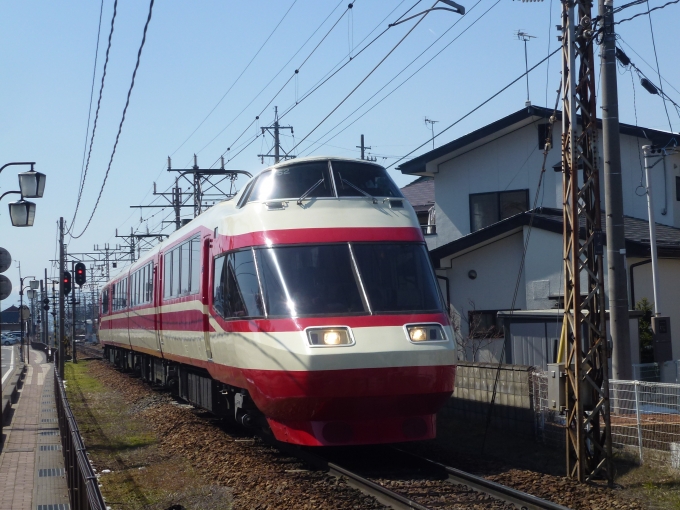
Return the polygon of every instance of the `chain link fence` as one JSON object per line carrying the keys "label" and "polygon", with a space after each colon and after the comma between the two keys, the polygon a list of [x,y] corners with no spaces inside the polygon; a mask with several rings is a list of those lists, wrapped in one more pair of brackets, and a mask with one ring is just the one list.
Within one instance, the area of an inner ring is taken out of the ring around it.
{"label": "chain link fence", "polygon": [[[644,381],[615,381],[610,381],[610,392],[612,441],[615,448],[626,449],[634,453],[641,463],[651,463],[680,469],[680,384],[674,384]],[[537,438],[543,443],[557,447],[565,445],[565,416],[549,408],[548,397],[548,373],[536,370],[531,376],[531,386],[532,400],[535,417],[535,429]]]}

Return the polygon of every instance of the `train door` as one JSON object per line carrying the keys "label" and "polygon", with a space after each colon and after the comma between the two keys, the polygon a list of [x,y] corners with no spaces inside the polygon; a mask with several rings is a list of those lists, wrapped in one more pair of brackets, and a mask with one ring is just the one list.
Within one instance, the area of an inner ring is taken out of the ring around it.
{"label": "train door", "polygon": [[164,347],[163,324],[163,300],[163,291],[165,271],[165,258],[164,254],[159,252],[158,257],[158,262],[156,266],[154,283],[155,285],[154,292],[156,303],[155,313],[156,321],[156,332],[160,349],[162,353]]}
{"label": "train door", "polygon": [[163,347],[162,338],[160,330],[160,302],[161,294],[159,294],[159,289],[161,288],[160,281],[160,275],[162,274],[160,270],[160,262],[161,258],[159,255],[158,258],[153,264],[152,277],[152,292],[153,322],[154,333],[156,338],[156,346],[162,357],[163,355]]}
{"label": "train door", "polygon": [[210,341],[209,304],[210,284],[211,251],[212,241],[209,235],[203,238],[203,246],[201,276],[201,300],[203,311],[203,332],[207,359],[212,361],[212,351]]}

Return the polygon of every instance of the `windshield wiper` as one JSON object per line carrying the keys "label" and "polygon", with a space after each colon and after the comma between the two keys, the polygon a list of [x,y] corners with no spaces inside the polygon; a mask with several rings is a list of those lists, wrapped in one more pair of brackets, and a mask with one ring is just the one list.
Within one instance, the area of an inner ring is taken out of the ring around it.
{"label": "windshield wiper", "polygon": [[376,204],[378,203],[376,198],[353,184],[342,177],[340,173],[338,171],[338,175],[340,178],[342,183],[348,185],[363,195],[367,197],[372,199],[373,203]]}
{"label": "windshield wiper", "polygon": [[324,177],[322,177],[322,178],[309,188],[306,192],[301,195],[297,201],[297,205],[302,205],[302,200],[304,199],[317,188],[320,184],[324,182]]}

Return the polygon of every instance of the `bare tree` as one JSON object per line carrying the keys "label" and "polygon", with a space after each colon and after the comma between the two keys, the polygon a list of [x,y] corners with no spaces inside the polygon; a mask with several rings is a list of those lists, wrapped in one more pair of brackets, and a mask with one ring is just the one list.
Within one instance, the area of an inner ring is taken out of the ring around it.
{"label": "bare tree", "polygon": [[[492,351],[493,344],[503,337],[503,332],[498,329],[495,325],[486,324],[481,314],[477,313],[475,303],[471,300],[469,300],[470,309],[467,316],[463,315],[452,305],[450,306],[449,315],[453,328],[455,340],[457,347],[459,360],[478,361],[481,353],[487,351]],[[461,326],[464,321],[467,325],[467,334],[463,334]]]}

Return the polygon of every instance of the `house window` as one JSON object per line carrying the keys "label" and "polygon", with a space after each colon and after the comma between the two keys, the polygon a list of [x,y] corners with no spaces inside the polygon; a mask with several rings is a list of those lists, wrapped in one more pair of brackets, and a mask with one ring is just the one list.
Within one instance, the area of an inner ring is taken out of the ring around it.
{"label": "house window", "polygon": [[469,198],[470,202],[470,217],[471,233],[483,228],[492,224],[528,210],[528,189],[475,194],[470,194]]}
{"label": "house window", "polygon": [[[538,146],[539,150],[544,150],[545,146],[546,138],[547,138],[550,130],[550,125],[546,123],[547,124],[538,124]],[[552,134],[550,134],[549,139],[551,146],[552,144]]]}
{"label": "house window", "polygon": [[502,321],[497,317],[498,311],[478,311],[477,310],[468,312],[469,338],[500,338],[504,337],[504,330]]}

